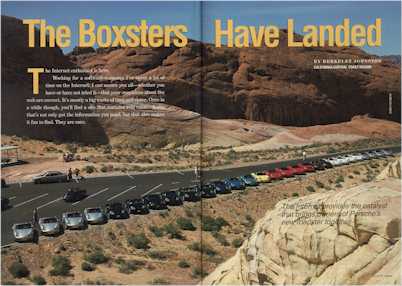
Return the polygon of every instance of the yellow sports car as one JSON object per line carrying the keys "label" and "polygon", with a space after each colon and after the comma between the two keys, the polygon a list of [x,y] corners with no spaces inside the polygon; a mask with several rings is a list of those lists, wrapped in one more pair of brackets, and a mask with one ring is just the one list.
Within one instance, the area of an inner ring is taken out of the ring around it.
{"label": "yellow sports car", "polygon": [[264,172],[258,172],[256,173],[251,173],[251,175],[255,178],[258,183],[266,183],[270,182],[270,177]]}

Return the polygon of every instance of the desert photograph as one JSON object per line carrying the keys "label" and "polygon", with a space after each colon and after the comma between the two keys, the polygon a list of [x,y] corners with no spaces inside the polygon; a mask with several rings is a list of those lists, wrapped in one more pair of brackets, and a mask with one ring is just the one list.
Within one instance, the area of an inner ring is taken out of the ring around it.
{"label": "desert photograph", "polygon": [[[401,2],[356,2],[350,1],[314,2],[140,2],[34,2],[1,2],[2,76],[1,99],[1,285],[8,285],[313,285],[400,285],[401,238],[401,176],[400,163],[401,141]],[[340,45],[330,35],[349,30],[351,36],[355,27],[367,27],[365,45]],[[307,33],[303,26],[327,29],[322,42],[306,46]]]}

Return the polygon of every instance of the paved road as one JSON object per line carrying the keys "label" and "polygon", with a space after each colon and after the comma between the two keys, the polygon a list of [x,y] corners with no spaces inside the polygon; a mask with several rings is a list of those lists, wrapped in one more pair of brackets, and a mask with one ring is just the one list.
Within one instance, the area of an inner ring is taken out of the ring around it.
{"label": "paved road", "polygon": [[[159,192],[199,183],[196,179],[193,171],[175,171],[163,173],[153,173],[107,177],[98,177],[85,179],[79,182],[75,182],[36,185],[32,183],[14,184],[2,189],[2,197],[6,197],[10,199],[12,207],[2,212],[1,233],[1,246],[6,245],[14,241],[11,228],[14,223],[29,221],[32,219],[33,208],[38,208],[39,217],[52,216],[60,216],[64,212],[74,210],[82,210],[87,207],[101,206],[114,201],[123,201],[130,198],[136,198],[148,193]],[[296,164],[302,160],[292,160],[225,169],[207,170],[202,173],[203,182],[213,179],[225,178],[247,174],[256,171]],[[71,204],[65,202],[61,199],[63,195],[68,188],[77,186],[87,190],[88,197],[80,202]],[[399,147],[389,148],[392,152],[399,153],[401,148]],[[321,156],[311,157],[308,159],[328,157],[328,156]]]}

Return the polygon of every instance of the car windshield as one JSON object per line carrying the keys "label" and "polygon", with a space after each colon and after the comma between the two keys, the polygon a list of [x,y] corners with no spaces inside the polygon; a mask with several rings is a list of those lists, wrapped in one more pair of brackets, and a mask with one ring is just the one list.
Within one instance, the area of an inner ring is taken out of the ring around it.
{"label": "car windshield", "polygon": [[123,209],[123,205],[120,203],[114,203],[116,204],[111,204],[110,207],[111,209],[120,210],[118,209]]}
{"label": "car windshield", "polygon": [[229,180],[234,181],[238,181],[238,179],[236,178],[232,178]]}
{"label": "car windshield", "polygon": [[25,224],[20,224],[16,225],[16,229],[21,229],[19,230],[24,229],[30,229],[32,228],[31,224],[27,223]]}
{"label": "car windshield", "polygon": [[262,172],[258,172],[257,175],[261,176],[265,176],[266,174]]}
{"label": "car windshield", "polygon": [[249,175],[245,175],[244,178],[247,179],[254,179],[253,176]]}
{"label": "car windshield", "polygon": [[76,217],[81,217],[81,214],[77,212],[75,213],[69,213],[68,212],[67,217],[71,218]]}
{"label": "car windshield", "polygon": [[212,183],[218,186],[223,186],[226,184],[224,182],[220,181],[215,181]]}
{"label": "car windshield", "polygon": [[159,194],[155,194],[153,195],[149,195],[147,198],[148,200],[156,202],[154,201],[160,201],[161,197]]}
{"label": "car windshield", "polygon": [[102,211],[98,208],[90,208],[92,209],[88,209],[87,212],[90,213],[98,213]]}
{"label": "car windshield", "polygon": [[170,191],[172,192],[167,192],[166,195],[168,198],[175,198],[180,195],[175,191]]}
{"label": "car windshield", "polygon": [[188,188],[185,188],[181,190],[185,193],[196,193],[197,192],[197,188],[193,187],[195,188],[190,188],[192,187]]}
{"label": "car windshield", "polygon": [[57,221],[57,219],[55,218],[46,218],[41,222],[46,223],[56,223]]}

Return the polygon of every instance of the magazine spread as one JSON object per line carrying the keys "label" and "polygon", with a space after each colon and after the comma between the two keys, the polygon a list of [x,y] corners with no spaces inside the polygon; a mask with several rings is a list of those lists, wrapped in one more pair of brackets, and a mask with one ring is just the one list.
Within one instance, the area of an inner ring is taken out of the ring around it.
{"label": "magazine spread", "polygon": [[75,284],[136,285],[258,285],[401,285],[401,1],[283,1],[161,1],[1,1],[1,285],[71,285]]}

